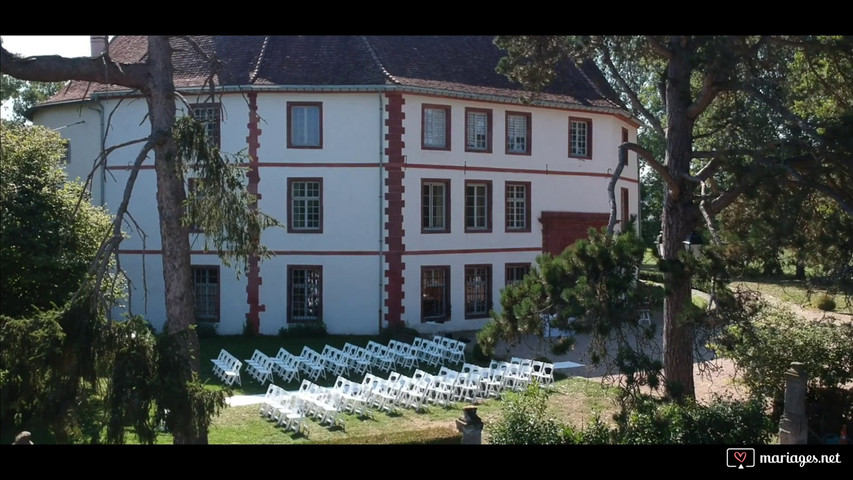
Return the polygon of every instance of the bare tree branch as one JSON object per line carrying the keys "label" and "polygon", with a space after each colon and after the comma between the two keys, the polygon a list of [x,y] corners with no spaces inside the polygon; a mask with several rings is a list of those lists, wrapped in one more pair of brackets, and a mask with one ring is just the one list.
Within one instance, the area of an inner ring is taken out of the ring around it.
{"label": "bare tree branch", "polygon": [[670,60],[672,57],[672,52],[657,38],[653,36],[646,36],[645,38],[653,50],[661,56],[666,60]]}
{"label": "bare tree branch", "polygon": [[843,211],[853,217],[853,206],[845,200],[846,199],[839,194],[839,190],[808,179],[795,169],[787,165],[780,165],[785,170],[799,182],[824,194],[836,201]]}
{"label": "bare tree branch", "polygon": [[148,70],[144,64],[121,64],[111,61],[104,56],[93,58],[82,57],[72,58],[67,58],[55,55],[22,57],[7,51],[4,47],[0,47],[0,72],[11,75],[19,79],[46,82],[62,82],[70,80],[76,80],[118,85],[133,89],[145,90]]}
{"label": "bare tree branch", "polygon": [[703,79],[703,84],[694,102],[688,107],[687,114],[689,119],[694,120],[706,110],[717,96],[719,91],[716,85],[715,86],[717,76],[710,72],[706,72]]}
{"label": "bare tree branch", "polygon": [[607,190],[608,194],[610,210],[610,215],[607,228],[607,233],[612,235],[617,220],[616,216],[617,212],[615,196],[615,186],[620,176],[622,171],[627,164],[628,158],[627,154],[628,150],[625,143],[619,147],[619,156],[616,168],[608,184]]}
{"label": "bare tree branch", "polygon": [[627,150],[637,153],[639,157],[644,159],[649,166],[657,173],[658,173],[667,185],[673,198],[679,198],[681,192],[680,188],[668,171],[668,169],[655,159],[652,153],[639,145],[631,142],[625,142],[618,148]]}

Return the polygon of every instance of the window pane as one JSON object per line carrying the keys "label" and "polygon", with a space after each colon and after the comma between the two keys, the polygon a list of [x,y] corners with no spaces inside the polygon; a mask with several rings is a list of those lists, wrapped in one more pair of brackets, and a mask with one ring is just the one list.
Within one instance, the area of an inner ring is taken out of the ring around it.
{"label": "window pane", "polygon": [[507,185],[506,194],[506,203],[507,225],[507,229],[526,229],[527,225],[527,208],[526,185]]}
{"label": "window pane", "polygon": [[479,267],[466,267],[465,274],[465,311],[466,317],[482,317],[487,316],[491,307],[491,266],[481,266]]}
{"label": "window pane", "polygon": [[488,117],[486,112],[468,112],[467,119],[467,148],[474,150],[488,150]]}
{"label": "window pane", "polygon": [[320,106],[311,105],[309,106],[292,106],[290,123],[291,125],[291,143],[295,146],[320,146]]}
{"label": "window pane", "polygon": [[474,229],[487,229],[489,224],[488,219],[488,184],[470,184],[466,186],[466,203],[465,207],[466,221],[466,227]]}
{"label": "window pane", "polygon": [[448,313],[447,269],[442,267],[424,268],[422,272],[422,317],[423,321],[437,321],[447,319]]}
{"label": "window pane", "polygon": [[572,121],[571,136],[572,154],[579,156],[588,156],[588,126],[587,122],[579,121]]}
{"label": "window pane", "polygon": [[193,267],[193,283],[195,298],[195,310],[197,322],[218,322],[219,296],[218,269],[215,267]]}
{"label": "window pane", "polygon": [[445,184],[425,183],[422,188],[422,225],[424,229],[441,230],[445,229]]}
{"label": "window pane", "polygon": [[291,277],[290,298],[291,308],[290,315],[291,320],[312,321],[320,319],[321,309],[321,268],[314,267],[310,268],[292,268],[290,272]]}
{"label": "window pane", "polygon": [[426,108],[424,111],[424,145],[428,147],[439,148],[446,148],[446,109]]}
{"label": "window pane", "polygon": [[519,115],[509,115],[507,118],[507,147],[508,151],[516,153],[523,153],[527,152],[527,117]]}
{"label": "window pane", "polygon": [[292,228],[301,229],[319,229],[321,225],[321,189],[320,182],[311,182],[295,181],[291,183],[291,192],[292,196],[291,201],[291,222]]}

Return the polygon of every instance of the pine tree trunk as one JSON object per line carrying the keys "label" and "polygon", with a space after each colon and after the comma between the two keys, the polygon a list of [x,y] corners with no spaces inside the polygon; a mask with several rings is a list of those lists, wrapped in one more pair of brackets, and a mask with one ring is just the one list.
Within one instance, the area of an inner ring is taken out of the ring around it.
{"label": "pine tree trunk", "polygon": [[688,62],[689,52],[680,45],[678,37],[673,37],[671,46],[674,53],[667,71],[666,103],[667,117],[666,152],[666,165],[669,173],[678,185],[680,190],[677,196],[668,189],[664,199],[662,219],[664,258],[670,265],[665,274],[665,289],[663,329],[664,370],[667,394],[676,399],[695,398],[693,375],[693,328],[680,320],[687,303],[692,301],[691,277],[683,271],[683,264],[678,258],[679,251],[683,250],[683,242],[697,223],[698,216],[691,197],[691,188],[683,176],[689,172],[692,153],[692,137],[693,121],[689,118],[688,109],[691,101],[690,88],[690,70]]}
{"label": "pine tree trunk", "polygon": [[151,36],[149,40],[149,61],[151,68],[149,106],[152,131],[158,140],[155,146],[155,168],[157,180],[157,201],[159,214],[164,282],[166,301],[166,318],[164,334],[176,340],[168,342],[172,347],[160,352],[173,357],[160,364],[171,365],[170,369],[161,373],[165,381],[178,390],[169,392],[173,412],[180,412],[180,417],[173,420],[174,444],[207,443],[207,432],[197,432],[188,414],[193,408],[186,386],[199,370],[199,346],[197,334],[193,328],[194,304],[191,280],[190,253],[188,229],[182,226],[183,205],[185,194],[175,142],[172,133],[176,112],[171,55],[172,50],[167,36]]}

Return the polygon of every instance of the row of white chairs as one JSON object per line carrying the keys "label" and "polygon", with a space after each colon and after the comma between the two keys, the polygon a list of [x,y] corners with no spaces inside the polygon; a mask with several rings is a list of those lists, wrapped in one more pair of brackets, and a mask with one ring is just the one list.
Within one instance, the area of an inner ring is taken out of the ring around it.
{"label": "row of white chairs", "polygon": [[241,378],[240,373],[242,366],[242,362],[224,349],[222,349],[216,359],[211,359],[213,366],[213,373],[224,383],[229,386],[233,385],[235,382],[241,386]]}
{"label": "row of white chairs", "polygon": [[246,368],[246,372],[263,386],[267,381],[273,382],[273,363],[272,358],[260,351],[255,349],[251,358],[245,360]]}

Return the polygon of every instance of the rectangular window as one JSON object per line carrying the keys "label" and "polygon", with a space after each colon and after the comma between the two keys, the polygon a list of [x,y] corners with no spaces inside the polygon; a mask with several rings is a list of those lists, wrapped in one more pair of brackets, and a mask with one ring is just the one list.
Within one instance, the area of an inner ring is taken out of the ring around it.
{"label": "rectangular window", "polygon": [[290,215],[288,226],[288,233],[323,233],[323,219],[322,212],[323,208],[322,195],[322,179],[316,178],[301,179],[292,177],[288,182],[288,211]]}
{"label": "rectangular window", "polygon": [[322,148],[323,139],[322,124],[322,102],[287,102],[287,114],[289,125],[287,132],[287,142],[288,148]]}
{"label": "rectangular window", "polygon": [[588,158],[592,158],[592,120],[583,118],[569,117],[569,157]]}
{"label": "rectangular window", "polygon": [[629,211],[629,190],[626,188],[621,188],[621,231],[624,232],[626,231],[629,218],[630,214]]}
{"label": "rectangular window", "polygon": [[220,295],[219,272],[219,266],[192,266],[192,272],[195,302],[195,314],[196,322],[219,322]]}
{"label": "rectangular window", "polygon": [[190,105],[190,110],[193,117],[205,126],[207,137],[211,140],[212,144],[218,147],[220,146],[220,133],[221,111],[221,107],[219,103],[201,103]]}
{"label": "rectangular window", "polygon": [[203,233],[202,228],[195,222],[202,214],[199,207],[200,202],[194,200],[194,198],[203,195],[203,190],[198,187],[201,185],[201,180],[197,178],[188,178],[187,207],[185,213],[189,218],[190,222],[189,229],[190,233]]}
{"label": "rectangular window", "polygon": [[63,139],[61,140],[63,148],[62,157],[61,161],[65,164],[69,164],[71,160],[70,141],[69,139]]}
{"label": "rectangular window", "polygon": [[490,232],[492,228],[491,221],[492,214],[491,187],[491,181],[465,181],[465,226],[466,232]]}
{"label": "rectangular window", "polygon": [[450,150],[450,106],[425,104],[421,107],[423,112],[422,119],[422,149]]}
{"label": "rectangular window", "polygon": [[421,321],[443,322],[449,319],[450,315],[449,277],[450,271],[450,266],[423,266],[421,269],[422,276],[421,287]]}
{"label": "rectangular window", "polygon": [[506,205],[505,209],[506,217],[506,232],[531,232],[531,227],[530,217],[531,213],[531,182],[506,182]]}
{"label": "rectangular window", "polygon": [[465,270],[465,318],[481,318],[488,317],[491,306],[491,282],[492,269],[491,265],[466,265]]}
{"label": "rectangular window", "polygon": [[491,153],[492,149],[492,114],[491,110],[466,108],[466,124],[465,128],[466,142],[466,151]]}
{"label": "rectangular window", "polygon": [[288,323],[311,322],[322,322],[322,266],[308,266],[290,265],[288,269]]}
{"label": "rectangular window", "polygon": [[505,265],[505,285],[509,286],[518,283],[522,281],[524,276],[530,271],[530,264],[516,263],[509,263]]}
{"label": "rectangular window", "polygon": [[529,155],[531,152],[531,146],[530,142],[531,136],[531,113],[506,112],[506,136],[507,140],[506,151],[507,154],[524,154]]}
{"label": "rectangular window", "polygon": [[449,180],[425,180],[422,181],[422,233],[448,233],[450,230],[449,216],[450,208]]}

